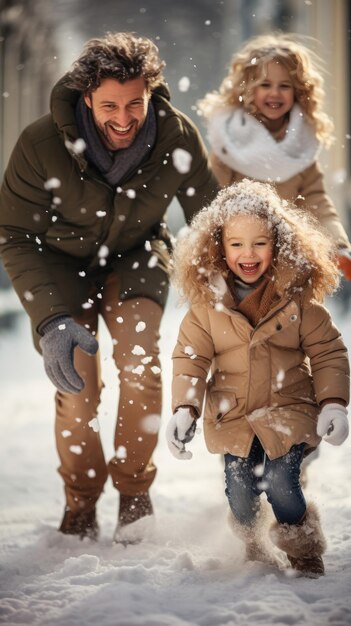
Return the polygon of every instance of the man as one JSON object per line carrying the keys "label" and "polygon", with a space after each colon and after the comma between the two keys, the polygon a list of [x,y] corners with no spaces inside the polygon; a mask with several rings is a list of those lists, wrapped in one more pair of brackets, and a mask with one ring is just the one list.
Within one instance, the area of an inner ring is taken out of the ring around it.
{"label": "man", "polygon": [[[161,412],[161,382],[158,352],[159,328],[168,288],[170,237],[164,222],[164,213],[175,194],[179,200],[187,220],[214,196],[218,188],[208,166],[206,151],[197,131],[189,119],[171,106],[162,75],[164,63],[159,60],[157,48],[150,40],[127,33],[117,33],[89,41],[73,67],[54,87],[51,99],[51,113],[28,126],[20,136],[6,171],[0,198],[0,235],[1,253],[6,269],[31,320],[35,346],[43,355],[46,373],[56,387],[56,440],[66,497],[66,506],[60,530],[65,533],[97,538],[96,504],[109,473],[121,496],[115,541],[121,540],[125,528],[153,512],[149,491],[157,471],[151,457],[157,441],[157,428]],[[100,440],[97,413],[102,387],[97,349],[98,314],[104,319],[113,342],[113,355],[119,374],[119,400],[115,437],[115,456],[106,464]]]}

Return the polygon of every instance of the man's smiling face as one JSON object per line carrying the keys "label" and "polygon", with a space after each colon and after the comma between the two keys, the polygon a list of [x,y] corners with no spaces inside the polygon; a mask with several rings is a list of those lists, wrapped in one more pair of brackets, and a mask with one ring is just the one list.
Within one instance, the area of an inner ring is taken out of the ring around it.
{"label": "man's smiling face", "polygon": [[144,123],[146,117],[150,95],[143,77],[138,78],[121,83],[115,79],[107,78],[101,81],[100,86],[93,92],[84,96],[85,103],[91,110],[95,123],[105,147],[111,151],[127,148],[132,144],[137,134]]}

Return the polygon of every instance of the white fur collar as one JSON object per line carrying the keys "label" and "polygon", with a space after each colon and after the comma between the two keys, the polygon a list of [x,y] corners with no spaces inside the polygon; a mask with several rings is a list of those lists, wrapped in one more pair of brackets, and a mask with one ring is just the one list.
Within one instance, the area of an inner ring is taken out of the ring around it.
{"label": "white fur collar", "polygon": [[304,170],[315,162],[320,149],[320,145],[310,124],[305,118],[300,106],[295,104],[290,113],[289,123],[286,134],[282,141],[277,142],[263,124],[256,119],[239,108],[216,111],[209,121],[208,136],[212,151],[226,165],[245,176],[264,182],[284,182]]}

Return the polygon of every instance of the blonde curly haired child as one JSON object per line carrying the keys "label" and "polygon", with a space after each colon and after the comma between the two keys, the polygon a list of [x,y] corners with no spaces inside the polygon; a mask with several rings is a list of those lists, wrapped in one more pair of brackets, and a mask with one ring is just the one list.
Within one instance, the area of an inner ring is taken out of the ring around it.
{"label": "blonde curly haired child", "polygon": [[231,523],[246,543],[248,559],[266,559],[272,551],[268,551],[262,536],[263,520],[261,496],[265,492],[276,519],[269,533],[273,543],[285,552],[293,568],[306,576],[316,577],[325,573],[322,557],[325,544],[316,507],[306,503],[300,484],[300,467],[303,457],[318,446],[322,438],[334,445],[341,445],[348,435],[347,409],[350,381],[347,351],[339,332],[322,302],[338,285],[339,275],[333,243],[310,214],[291,205],[279,197],[271,185],[246,179],[220,191],[213,203],[195,216],[188,231],[177,243],[174,254],[174,281],[191,305],[182,322],[173,356],[172,408],[174,413],[166,428],[169,449],[178,459],[188,459],[193,455],[184,446],[193,438],[204,403],[204,428],[206,444],[210,452],[224,455],[227,496],[231,510]]}
{"label": "blonde curly haired child", "polygon": [[332,141],[333,124],[323,109],[324,98],[323,79],[320,69],[318,57],[293,35],[284,33],[272,33],[252,38],[233,56],[228,74],[221,83],[219,90],[208,94],[199,103],[199,110],[206,120],[211,151],[212,168],[221,185],[227,185],[247,177],[261,181],[274,183],[280,196],[313,213],[332,236],[337,244],[340,266],[346,278],[351,279],[351,245],[333,203],[326,193],[323,176],[318,161],[321,145],[329,146]]}

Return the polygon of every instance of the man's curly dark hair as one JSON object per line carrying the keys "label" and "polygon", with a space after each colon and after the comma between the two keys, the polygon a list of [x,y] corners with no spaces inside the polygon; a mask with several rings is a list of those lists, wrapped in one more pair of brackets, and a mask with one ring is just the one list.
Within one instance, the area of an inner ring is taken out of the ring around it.
{"label": "man's curly dark hair", "polygon": [[165,63],[159,59],[157,46],[148,38],[138,36],[134,33],[126,32],[108,33],[102,38],[91,39],[86,43],[80,56],[73,64],[73,69],[67,74],[66,83],[68,87],[88,94],[96,90],[104,79],[109,78],[115,79],[122,83],[142,76],[145,80],[147,88],[151,90],[164,80],[162,73]]}

